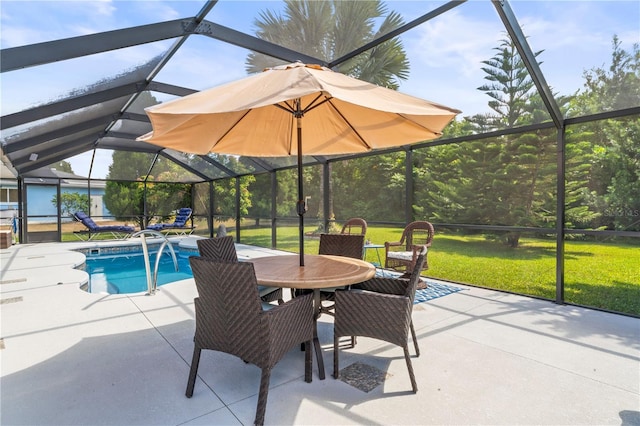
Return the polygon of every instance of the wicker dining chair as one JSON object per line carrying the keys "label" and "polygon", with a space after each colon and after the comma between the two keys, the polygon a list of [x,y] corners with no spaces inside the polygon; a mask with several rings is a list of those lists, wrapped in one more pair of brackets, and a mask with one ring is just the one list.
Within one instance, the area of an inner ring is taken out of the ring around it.
{"label": "wicker dining chair", "polygon": [[343,226],[340,233],[345,234],[366,235],[367,227],[367,223],[364,219],[360,218],[351,218],[346,221]]}
{"label": "wicker dining chair", "polygon": [[[343,336],[362,336],[382,340],[402,347],[414,394],[418,389],[408,349],[408,335],[411,331],[416,351],[419,355],[417,342],[412,321],[412,310],[417,286],[426,255],[426,248],[416,258],[415,267],[409,279],[374,278],[351,288],[347,291],[335,291],[334,347],[334,377],[339,379],[339,338]],[[367,289],[376,289],[373,291]]]}
{"label": "wicker dining chair", "polygon": [[[385,242],[385,268],[399,270],[404,270],[407,275],[411,274],[414,268],[418,255],[423,248],[430,249],[434,235],[434,230],[433,226],[430,222],[422,221],[415,221],[410,223],[404,228],[400,241],[394,242]],[[428,269],[428,264],[425,253],[425,260],[423,269]]]}
{"label": "wicker dining chair", "polygon": [[[349,257],[359,259],[363,259],[364,243],[365,234],[321,234],[318,254],[323,255],[331,255]],[[335,288],[327,288],[320,291],[321,304],[320,309],[320,313],[333,315],[333,303],[329,305],[323,305],[322,302],[325,301],[333,302],[334,298]]]}
{"label": "wicker dining chair", "polygon": [[364,234],[320,234],[320,240],[318,254],[323,255],[332,255],[349,257],[358,259],[362,259],[363,255],[364,241]]}
{"label": "wicker dining chair", "polygon": [[[200,239],[196,241],[200,256],[209,258],[225,260],[234,262],[238,262],[237,252],[235,246],[233,236],[225,236],[223,237]],[[283,298],[283,292],[281,288],[270,287],[258,285],[258,288],[261,299],[266,302],[278,302],[278,304],[284,303]]]}
{"label": "wicker dining chair", "polygon": [[237,356],[247,363],[253,364],[262,369],[256,413],[255,424],[260,426],[264,423],[271,371],[289,350],[303,344],[305,349],[305,382],[312,382],[312,358],[311,343],[314,331],[313,303],[311,294],[298,297],[280,305],[268,305],[272,308],[264,310],[258,293],[254,265],[249,262],[235,262],[192,256],[190,260],[198,293],[195,303],[195,325],[194,348],[186,392],[187,397],[192,397],[198,369],[201,351],[205,349],[218,351]]}

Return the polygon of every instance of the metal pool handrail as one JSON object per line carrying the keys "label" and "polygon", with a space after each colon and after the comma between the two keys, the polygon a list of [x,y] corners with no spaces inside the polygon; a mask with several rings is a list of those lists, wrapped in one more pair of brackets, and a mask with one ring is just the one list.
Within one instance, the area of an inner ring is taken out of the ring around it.
{"label": "metal pool handrail", "polygon": [[[157,231],[146,229],[138,231],[131,235],[131,238],[139,236],[141,237],[144,256],[148,290],[147,295],[154,295],[157,289],[157,284],[158,272],[161,256],[164,249],[168,244],[174,263],[175,269],[178,272],[178,262],[175,253],[171,244],[167,237],[163,234]],[[152,279],[150,267],[150,261],[147,243],[146,242],[146,235],[151,235],[154,237],[159,237],[164,239],[157,253],[153,276],[153,281]]]}

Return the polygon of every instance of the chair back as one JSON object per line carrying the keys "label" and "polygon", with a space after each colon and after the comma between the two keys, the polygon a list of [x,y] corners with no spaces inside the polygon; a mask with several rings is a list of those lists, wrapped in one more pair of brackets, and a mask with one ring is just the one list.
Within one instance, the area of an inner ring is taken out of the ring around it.
{"label": "chair back", "polygon": [[352,218],[347,220],[343,226],[340,234],[347,234],[366,235],[367,227],[367,223],[364,219],[360,218]]}
{"label": "chair back", "polygon": [[405,296],[410,298],[411,302],[411,306],[413,305],[416,291],[423,267],[424,267],[427,250],[425,246],[416,259],[416,263],[414,268],[409,279],[409,284],[406,288]]}
{"label": "chair back", "polygon": [[94,222],[92,218],[88,216],[85,212],[81,211],[77,211],[79,212],[74,213],[74,217],[79,221],[84,224],[87,228],[91,230],[95,230],[99,228],[99,226]]}
{"label": "chair back", "polygon": [[187,222],[191,216],[192,212],[192,208],[180,208],[177,213],[176,217],[172,226],[175,227],[185,227]]}
{"label": "chair back", "polygon": [[201,239],[196,240],[197,246],[201,257],[224,260],[234,262],[238,262],[237,254],[233,238],[233,236],[225,236],[225,237]]}
{"label": "chair back", "polygon": [[349,257],[359,259],[363,258],[365,234],[352,235],[350,234],[321,234],[320,238],[319,255],[332,255]]}
{"label": "chair back", "polygon": [[405,244],[406,250],[411,250],[412,246],[421,245],[429,248],[434,236],[434,230],[433,226],[430,222],[422,221],[414,221],[407,225],[404,230],[400,242]]}
{"label": "chair back", "polygon": [[242,357],[246,360],[260,365],[260,357],[266,357],[266,345],[256,345],[256,335],[265,335],[265,322],[260,320],[262,310],[253,262],[235,262],[192,256],[190,262],[198,294],[196,301],[196,339],[206,347]]}

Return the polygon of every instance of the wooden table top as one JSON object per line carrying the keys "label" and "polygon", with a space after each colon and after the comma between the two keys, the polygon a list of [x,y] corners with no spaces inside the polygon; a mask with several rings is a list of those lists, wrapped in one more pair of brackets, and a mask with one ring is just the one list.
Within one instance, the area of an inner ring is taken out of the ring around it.
{"label": "wooden table top", "polygon": [[307,289],[315,289],[342,286],[362,282],[375,276],[375,266],[362,260],[347,257],[324,255],[305,255],[304,267],[299,266],[299,255],[294,255],[271,256],[252,259],[254,266],[258,283],[265,286]]}

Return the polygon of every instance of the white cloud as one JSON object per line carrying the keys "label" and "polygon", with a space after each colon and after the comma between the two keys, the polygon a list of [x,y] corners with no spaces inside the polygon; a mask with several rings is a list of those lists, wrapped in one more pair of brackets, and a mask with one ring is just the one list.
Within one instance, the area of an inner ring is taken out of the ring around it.
{"label": "white cloud", "polygon": [[[494,49],[506,35],[506,30],[490,2],[468,2],[415,28],[402,36],[411,64],[411,79],[400,86],[402,91],[463,109],[465,115],[487,111],[487,97],[475,89],[485,83],[482,61],[492,58],[496,53]],[[517,1],[511,2],[516,18],[521,25],[533,52],[545,50],[538,58],[544,77],[555,93],[569,95],[583,87],[583,71],[595,67],[601,67],[610,62],[612,36],[617,33],[624,48],[631,50],[631,45],[640,41],[640,8],[632,2],[582,1],[560,1],[550,2]]]}
{"label": "white cloud", "polygon": [[405,36],[407,49],[411,51],[412,67],[427,66],[427,67],[453,69],[467,76],[473,75],[479,68],[480,62],[492,56],[491,48],[495,46],[502,35],[496,31],[496,25],[487,21],[467,16],[456,10],[453,10],[426,23],[415,29],[417,36],[410,33]]}
{"label": "white cloud", "polygon": [[173,7],[163,2],[157,1],[142,1],[137,4],[138,8],[137,12],[145,15],[153,21],[157,22],[173,20],[180,18],[184,18],[190,16],[194,16],[197,12],[199,10],[194,8],[202,6],[202,2],[191,2],[183,1],[185,5],[191,5],[194,9],[186,15],[182,14]]}
{"label": "white cloud", "polygon": [[[409,80],[401,84],[400,91],[462,110],[465,116],[487,111],[487,96],[475,89],[484,83],[484,73],[481,69],[483,61],[495,55],[493,49],[504,36],[503,29],[490,7],[484,7],[483,13],[463,12],[461,7],[439,16],[403,35],[402,39],[410,61],[411,71]],[[472,11],[476,11],[479,7],[475,7]]]}
{"label": "white cloud", "polygon": [[206,37],[194,35],[187,41],[164,69],[158,74],[157,81],[166,82],[198,90],[202,90],[222,84],[246,76],[244,69],[244,62],[248,51]]}
{"label": "white cloud", "polygon": [[539,5],[546,10],[541,11],[535,8],[523,8],[519,2],[514,5],[515,12],[533,52],[544,50],[538,58],[547,83],[558,93],[568,95],[583,87],[583,72],[594,67],[607,67],[611,59],[613,35],[617,33],[624,46],[630,46],[639,40],[640,24],[640,8],[635,7],[635,18],[624,2],[551,2]]}
{"label": "white cloud", "polygon": [[98,15],[102,17],[112,17],[117,8],[113,4],[112,0],[100,0],[96,2],[93,8],[94,12]]}

